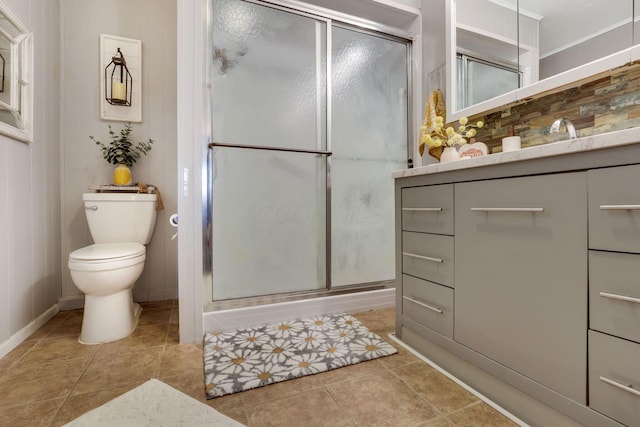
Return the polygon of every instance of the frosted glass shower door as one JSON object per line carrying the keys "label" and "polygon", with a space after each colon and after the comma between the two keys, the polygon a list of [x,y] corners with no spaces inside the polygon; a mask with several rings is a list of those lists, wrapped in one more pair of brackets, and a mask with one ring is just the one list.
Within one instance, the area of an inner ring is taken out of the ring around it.
{"label": "frosted glass shower door", "polygon": [[241,0],[213,0],[213,64],[212,75],[213,97],[213,146],[211,155],[212,209],[212,258],[213,300],[221,300],[326,288],[326,171],[327,159],[326,120],[327,21]]}
{"label": "frosted glass shower door", "polygon": [[334,27],[332,31],[332,60],[331,91],[332,95],[331,160],[331,287],[389,281],[395,278],[394,187],[390,172],[406,168],[408,140],[408,44],[404,41],[375,36],[346,28]]}

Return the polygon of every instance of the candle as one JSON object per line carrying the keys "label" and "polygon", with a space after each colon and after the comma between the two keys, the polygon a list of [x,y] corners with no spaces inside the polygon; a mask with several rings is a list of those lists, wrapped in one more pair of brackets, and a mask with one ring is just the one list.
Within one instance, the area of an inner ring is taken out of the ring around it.
{"label": "candle", "polygon": [[117,82],[113,82],[112,85],[112,99],[117,100],[126,101],[126,93],[125,84],[123,83]]}

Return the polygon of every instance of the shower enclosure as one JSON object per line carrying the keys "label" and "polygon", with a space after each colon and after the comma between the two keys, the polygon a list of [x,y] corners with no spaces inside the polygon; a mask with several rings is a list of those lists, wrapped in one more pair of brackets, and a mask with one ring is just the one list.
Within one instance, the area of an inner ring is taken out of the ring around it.
{"label": "shower enclosure", "polygon": [[392,170],[405,169],[410,148],[409,73],[411,45],[408,40],[339,22],[323,14],[263,2],[239,0],[212,0],[211,27],[212,136],[208,161],[210,233],[209,237],[213,301],[279,295],[339,292],[393,283],[395,274]]}

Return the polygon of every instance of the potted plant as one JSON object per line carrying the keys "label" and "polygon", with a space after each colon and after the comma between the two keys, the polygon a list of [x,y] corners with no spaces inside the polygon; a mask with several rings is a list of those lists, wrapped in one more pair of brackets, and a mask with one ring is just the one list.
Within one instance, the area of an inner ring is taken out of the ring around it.
{"label": "potted plant", "polygon": [[440,163],[448,162],[460,159],[459,153],[455,147],[456,145],[461,146],[467,143],[466,138],[470,139],[475,137],[477,133],[476,129],[484,127],[484,121],[479,121],[474,124],[470,124],[467,117],[462,117],[458,120],[460,125],[457,130],[451,126],[445,128],[444,119],[441,115],[436,117],[434,126],[430,128],[424,125],[421,128],[421,132],[422,142],[431,148],[434,147],[444,147],[440,157]]}
{"label": "potted plant", "polygon": [[131,124],[127,122],[118,134],[112,128],[109,124],[109,133],[111,141],[105,144],[91,136],[90,137],[101,149],[103,157],[107,162],[116,166],[114,173],[114,185],[131,185],[132,179],[130,168],[142,155],[146,155],[152,149],[153,140],[144,141],[133,143],[130,138],[132,130]]}

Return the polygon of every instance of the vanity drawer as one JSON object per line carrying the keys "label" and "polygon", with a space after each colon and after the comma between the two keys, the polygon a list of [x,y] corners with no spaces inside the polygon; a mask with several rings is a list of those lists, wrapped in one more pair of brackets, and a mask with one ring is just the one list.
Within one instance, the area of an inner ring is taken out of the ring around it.
{"label": "vanity drawer", "polygon": [[408,231],[413,231],[454,235],[453,184],[447,184],[445,185],[438,185],[407,188],[403,188],[401,193],[402,201],[402,229]]}
{"label": "vanity drawer", "polygon": [[640,253],[640,188],[637,184],[640,174],[640,165],[607,168],[588,171],[589,217],[589,248],[596,249]]}
{"label": "vanity drawer", "polygon": [[448,286],[454,288],[454,238],[450,236],[431,234],[408,232],[402,232],[402,271],[407,274]]}
{"label": "vanity drawer", "polygon": [[640,255],[595,251],[591,250],[589,254],[589,288],[590,328],[627,339],[640,342]]}
{"label": "vanity drawer", "polygon": [[403,274],[403,290],[402,311],[403,315],[449,338],[453,338],[453,290],[441,285],[409,276]]}
{"label": "vanity drawer", "polygon": [[640,426],[640,370],[637,365],[640,360],[640,344],[635,343],[593,331],[589,331],[589,406],[593,409],[618,421],[628,426]]}

